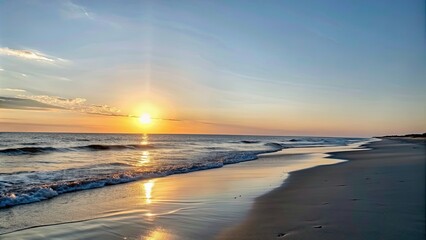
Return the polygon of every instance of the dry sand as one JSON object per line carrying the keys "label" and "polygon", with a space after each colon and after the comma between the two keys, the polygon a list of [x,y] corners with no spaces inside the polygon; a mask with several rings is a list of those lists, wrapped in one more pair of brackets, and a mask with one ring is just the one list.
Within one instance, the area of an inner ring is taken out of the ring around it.
{"label": "dry sand", "polygon": [[425,163],[426,153],[424,141],[406,141],[385,139],[379,142],[374,142],[368,145],[372,149],[367,151],[361,151],[333,153],[331,157],[351,160],[340,164],[318,167],[291,173],[290,178],[280,187],[256,199],[254,206],[245,221],[238,225],[227,229],[219,235],[219,239],[380,239],[425,239]]}

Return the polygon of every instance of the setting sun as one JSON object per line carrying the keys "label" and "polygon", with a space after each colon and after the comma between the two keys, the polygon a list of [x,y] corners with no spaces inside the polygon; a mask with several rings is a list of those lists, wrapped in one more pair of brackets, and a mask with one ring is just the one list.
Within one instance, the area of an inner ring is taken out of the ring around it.
{"label": "setting sun", "polygon": [[147,113],[143,113],[145,114],[142,114],[139,118],[140,123],[145,124],[150,124],[152,120],[151,115]]}

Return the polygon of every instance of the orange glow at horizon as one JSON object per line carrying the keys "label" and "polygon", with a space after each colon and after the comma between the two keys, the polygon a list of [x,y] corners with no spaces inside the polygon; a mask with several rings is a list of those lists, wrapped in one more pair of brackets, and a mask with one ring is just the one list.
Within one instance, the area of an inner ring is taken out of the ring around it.
{"label": "orange glow at horizon", "polygon": [[[43,111],[31,111],[31,122],[28,118],[28,111],[4,109],[0,112],[3,120],[0,119],[0,130],[4,131],[43,132],[73,132],[106,133],[186,134],[252,134],[275,135],[306,135],[329,136],[368,136],[375,135],[398,134],[406,132],[419,132],[423,126],[422,124],[413,125],[403,122],[398,130],[390,131],[391,123],[383,123],[378,119],[374,119],[369,122],[358,122],[355,130],[347,126],[348,121],[345,116],[336,117],[326,116],[319,117],[314,121],[310,118],[299,119],[300,115],[295,114],[286,116],[284,120],[275,119],[265,114],[260,122],[254,117],[241,119],[219,114],[207,116],[207,113],[199,114],[190,111],[180,110],[172,105],[162,104],[149,104],[133,105],[129,104],[124,112],[134,116],[140,116],[144,113],[150,113],[152,124],[141,124],[138,117],[124,117],[91,115],[69,111],[53,110],[49,112]],[[190,120],[170,121],[166,119],[188,119]],[[6,119],[20,119],[13,122]],[[54,119],[55,124],[47,124]],[[203,122],[212,122],[216,124],[207,124]]]}

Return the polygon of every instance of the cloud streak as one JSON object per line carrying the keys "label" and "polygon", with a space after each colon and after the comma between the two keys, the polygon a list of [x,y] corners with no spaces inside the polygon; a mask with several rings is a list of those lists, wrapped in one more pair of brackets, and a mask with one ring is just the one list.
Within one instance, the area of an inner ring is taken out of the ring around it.
{"label": "cloud streak", "polygon": [[19,97],[23,99],[27,99],[35,101],[41,103],[65,109],[83,113],[100,115],[111,116],[127,116],[129,115],[124,115],[120,113],[121,111],[117,108],[106,105],[101,105],[89,104],[86,99],[82,98],[64,98],[56,96],[40,95],[20,95]]}
{"label": "cloud streak", "polygon": [[8,88],[0,88],[0,91],[4,91],[15,92],[25,92],[27,91],[22,89]]}
{"label": "cloud streak", "polygon": [[58,107],[28,99],[17,98],[13,97],[0,97],[0,109],[10,109],[31,110],[43,110],[56,109],[60,109],[62,108]]}
{"label": "cloud streak", "polygon": [[29,60],[48,63],[62,62],[66,62],[67,60],[60,58],[53,57],[36,50],[20,49],[13,49],[5,47],[1,48],[0,49],[0,55],[12,56],[15,57],[27,60]]}
{"label": "cloud streak", "polygon": [[93,19],[93,13],[91,13],[84,7],[76,4],[71,1],[66,1],[68,2],[64,2],[63,7],[64,5],[63,12],[66,17],[73,18],[86,18]]}

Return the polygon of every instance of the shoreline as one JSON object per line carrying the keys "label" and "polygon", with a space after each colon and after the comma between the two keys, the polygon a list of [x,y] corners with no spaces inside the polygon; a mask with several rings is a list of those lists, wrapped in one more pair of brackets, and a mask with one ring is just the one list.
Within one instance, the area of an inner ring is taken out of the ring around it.
{"label": "shoreline", "polygon": [[[280,186],[288,176],[288,172],[323,164],[335,164],[342,160],[324,158],[327,152],[341,150],[346,151],[359,147],[359,143],[350,146],[332,147],[292,148],[277,152],[260,155],[258,160],[232,164],[220,168],[183,174],[173,175],[161,178],[139,181],[102,188],[65,194],[49,200],[2,210],[0,216],[0,231],[9,232],[0,236],[6,239],[44,239],[54,236],[63,239],[92,239],[96,238],[109,239],[141,239],[135,236],[149,236],[158,234],[168,239],[212,238],[225,228],[244,219],[256,198]],[[109,226],[107,232],[103,226]],[[93,229],[88,232],[87,228]]]}
{"label": "shoreline", "polygon": [[279,187],[257,198],[248,215],[243,221],[222,231],[216,239],[349,239],[425,239],[425,158],[426,154],[424,142],[418,142],[384,139],[381,141],[368,143],[362,147],[371,148],[366,151],[356,151],[330,152],[327,158],[348,160],[342,163],[325,166],[318,166],[293,172],[287,180]]}

